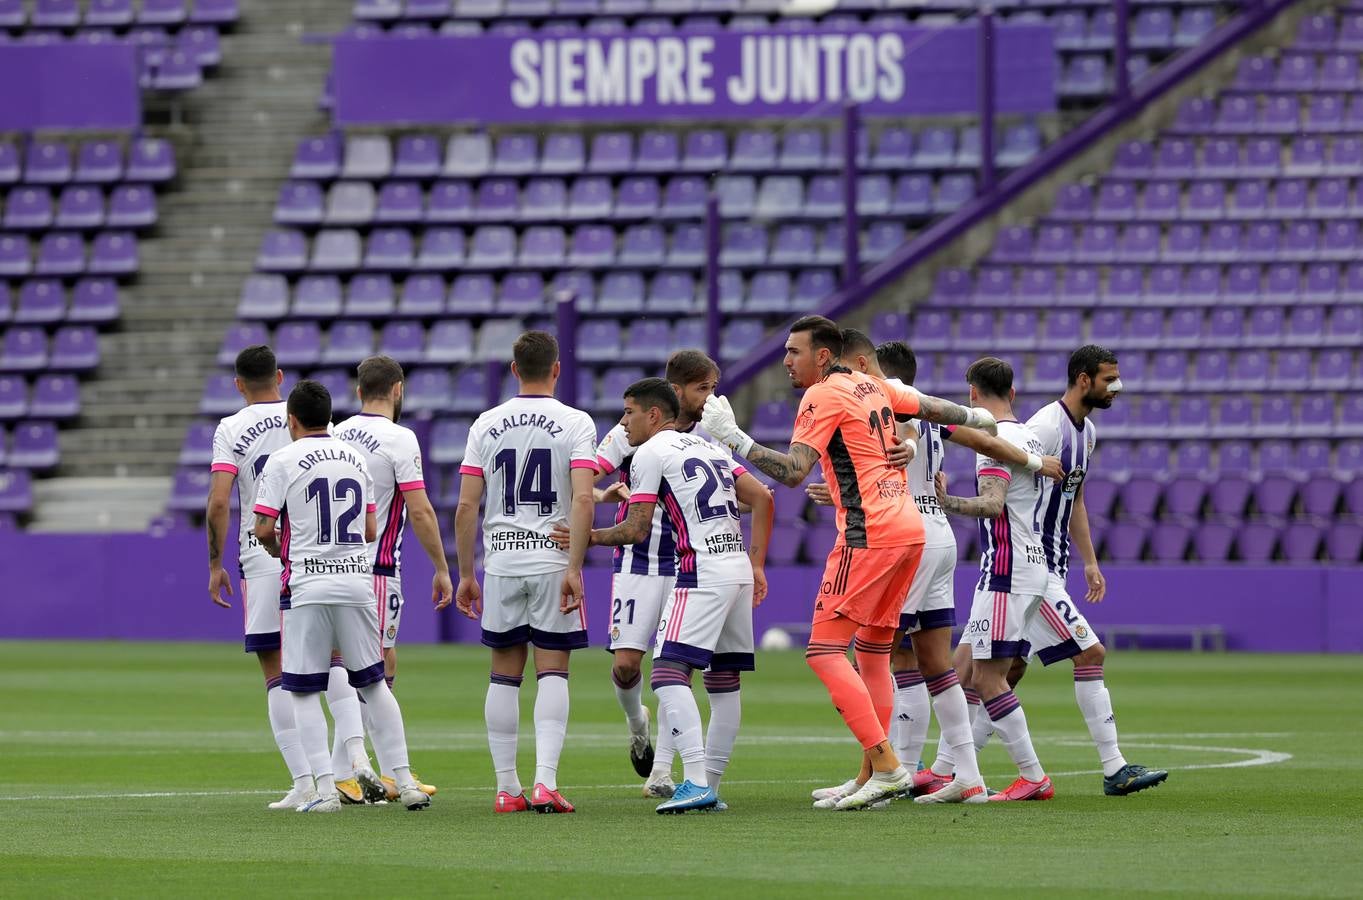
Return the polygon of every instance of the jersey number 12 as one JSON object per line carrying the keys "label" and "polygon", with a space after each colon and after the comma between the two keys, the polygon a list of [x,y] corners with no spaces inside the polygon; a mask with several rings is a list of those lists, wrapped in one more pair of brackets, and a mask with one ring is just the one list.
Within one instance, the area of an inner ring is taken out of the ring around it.
{"label": "jersey number 12", "polygon": [[[348,478],[339,479],[333,487],[326,478],[317,478],[310,482],[305,490],[307,503],[317,502],[318,543],[323,544],[333,543],[333,533],[337,544],[364,544],[363,534],[351,531],[351,527],[361,514],[363,492],[360,484],[356,479]],[[333,521],[331,499],[340,503],[349,500],[349,504],[341,509]]]}

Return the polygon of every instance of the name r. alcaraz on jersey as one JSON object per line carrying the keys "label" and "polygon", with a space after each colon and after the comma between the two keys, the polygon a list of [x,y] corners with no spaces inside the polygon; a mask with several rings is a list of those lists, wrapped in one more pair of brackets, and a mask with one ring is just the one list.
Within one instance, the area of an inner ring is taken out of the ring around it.
{"label": "name r. alcaraz on jersey", "polygon": [[503,415],[501,427],[490,426],[488,432],[493,439],[497,439],[511,429],[521,427],[537,427],[543,429],[552,437],[559,437],[562,433],[562,428],[553,418],[540,414],[524,412],[517,415]]}

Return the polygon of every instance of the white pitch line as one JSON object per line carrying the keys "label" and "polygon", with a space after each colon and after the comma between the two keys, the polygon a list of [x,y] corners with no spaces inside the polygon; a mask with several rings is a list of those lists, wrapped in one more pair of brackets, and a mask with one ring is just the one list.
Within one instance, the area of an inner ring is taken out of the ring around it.
{"label": "white pitch line", "polygon": [[[1191,752],[1242,754],[1248,758],[1218,763],[1198,763],[1168,767],[1174,770],[1194,770],[1249,767],[1283,763],[1293,758],[1292,754],[1271,750],[1141,742],[1126,744],[1131,747]],[[65,801],[120,799],[161,799],[165,798],[253,796],[279,794],[280,791],[243,789],[215,791],[149,792],[73,795],[48,794],[44,795],[0,796],[0,802]],[[750,780],[735,779],[724,782],[730,785],[742,785],[817,784],[827,779],[784,779]],[[622,784],[577,785],[574,789],[587,790],[630,790],[639,788],[638,782]],[[1086,777],[1102,774],[1102,769],[1046,773],[1051,777]],[[488,792],[492,788],[481,786],[463,786],[441,789],[450,792]],[[1006,773],[989,774],[994,780],[1011,777]],[[1084,745],[1079,741],[1057,741],[1076,746]]]}

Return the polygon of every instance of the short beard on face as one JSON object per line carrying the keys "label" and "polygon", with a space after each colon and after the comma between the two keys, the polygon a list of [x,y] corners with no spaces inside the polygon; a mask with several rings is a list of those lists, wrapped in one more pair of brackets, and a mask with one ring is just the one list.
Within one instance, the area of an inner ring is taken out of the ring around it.
{"label": "short beard on face", "polygon": [[1109,396],[1106,391],[1100,394],[1089,394],[1084,396],[1083,401],[1084,405],[1090,408],[1096,408],[1107,409],[1111,407],[1114,398]]}

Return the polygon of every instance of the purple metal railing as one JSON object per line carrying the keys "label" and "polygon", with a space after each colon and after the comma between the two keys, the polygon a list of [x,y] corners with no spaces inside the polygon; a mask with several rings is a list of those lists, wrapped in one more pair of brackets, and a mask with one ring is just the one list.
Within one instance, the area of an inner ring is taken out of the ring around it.
{"label": "purple metal railing", "polygon": [[[982,78],[980,119],[981,135],[980,193],[954,213],[934,223],[886,259],[860,274],[844,264],[844,285],[821,305],[817,312],[834,319],[858,307],[916,265],[923,262],[1101,139],[1202,69],[1216,57],[1300,0],[1255,0],[1197,45],[1132,87],[1128,76],[1129,40],[1124,22],[1129,20],[1129,0],[1113,0],[1118,21],[1114,85],[1116,93],[1111,103],[1043,150],[1033,161],[995,182],[993,175],[993,77]],[[731,392],[751,380],[783,354],[786,334],[778,332],[770,334],[725,372],[726,389]],[[987,9],[979,16],[983,66],[993,74],[992,14]],[[848,247],[856,246],[854,201],[847,207]],[[847,153],[848,168],[855,171],[855,149]],[[718,322],[709,324],[717,332]]]}

